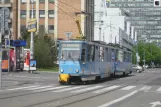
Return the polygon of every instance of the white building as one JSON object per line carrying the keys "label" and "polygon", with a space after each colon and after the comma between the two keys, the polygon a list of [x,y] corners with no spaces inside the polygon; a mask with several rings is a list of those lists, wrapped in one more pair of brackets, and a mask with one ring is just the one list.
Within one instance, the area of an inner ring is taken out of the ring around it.
{"label": "white building", "polygon": [[126,22],[126,17],[121,9],[117,8],[107,8],[106,4],[106,0],[95,0],[95,18],[94,35],[94,40],[97,41],[103,41],[107,43],[113,43],[120,44],[120,41],[121,37],[124,37],[124,39],[128,39],[128,41],[132,42],[132,39],[136,38],[136,33],[134,33],[134,27],[131,26],[130,22]]}

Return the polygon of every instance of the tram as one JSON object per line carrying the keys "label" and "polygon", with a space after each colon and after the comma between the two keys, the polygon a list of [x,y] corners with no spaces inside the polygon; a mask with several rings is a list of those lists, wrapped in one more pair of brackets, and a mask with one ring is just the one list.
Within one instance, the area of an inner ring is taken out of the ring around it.
{"label": "tram", "polygon": [[58,54],[59,60],[59,83],[63,83],[80,82],[92,81],[94,80],[98,81],[104,78],[117,75],[126,75],[130,74],[132,70],[131,53],[129,50],[121,48],[115,46],[111,46],[103,42],[96,41],[90,42],[86,41],[74,40],[70,40],[68,41],[60,41],[59,44],[59,56]]}

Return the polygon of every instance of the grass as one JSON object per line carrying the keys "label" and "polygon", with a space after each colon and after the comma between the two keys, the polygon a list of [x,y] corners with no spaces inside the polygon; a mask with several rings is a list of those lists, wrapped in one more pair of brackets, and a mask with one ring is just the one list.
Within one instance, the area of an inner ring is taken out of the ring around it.
{"label": "grass", "polygon": [[50,68],[37,68],[37,71],[41,71],[44,72],[42,71],[46,72],[44,71],[51,72],[58,72],[59,68],[57,67],[54,67]]}

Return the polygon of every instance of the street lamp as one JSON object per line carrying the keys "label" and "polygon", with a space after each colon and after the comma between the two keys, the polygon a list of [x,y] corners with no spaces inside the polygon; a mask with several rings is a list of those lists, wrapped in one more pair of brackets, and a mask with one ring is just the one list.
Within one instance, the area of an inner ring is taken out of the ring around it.
{"label": "street lamp", "polygon": [[[30,45],[30,60],[33,59],[34,59],[34,32],[31,32],[31,36]],[[35,18],[34,17],[34,1],[36,0],[32,0],[32,12],[31,19]]]}
{"label": "street lamp", "polygon": [[[144,45],[144,67],[145,65],[145,43]],[[143,39],[145,40],[146,43],[147,38]]]}

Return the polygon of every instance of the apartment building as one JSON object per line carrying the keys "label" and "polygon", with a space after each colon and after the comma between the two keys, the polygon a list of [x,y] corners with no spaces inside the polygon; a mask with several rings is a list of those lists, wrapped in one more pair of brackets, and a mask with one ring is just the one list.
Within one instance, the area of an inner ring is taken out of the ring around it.
{"label": "apartment building", "polygon": [[77,25],[76,20],[79,20],[81,30],[83,34],[83,36],[86,36],[88,41],[89,41],[93,40],[94,22],[94,0],[55,0],[56,7],[55,8],[55,38],[57,39],[61,38],[64,39],[68,39],[67,35],[65,34],[69,33],[71,34],[69,38],[72,39],[74,39],[80,36],[79,30],[80,30]]}
{"label": "apartment building", "polygon": [[37,31],[38,33],[40,29],[44,29],[47,34],[48,32],[48,35],[54,38],[54,31],[55,27],[54,29],[55,11],[54,12],[55,8],[55,0],[19,0],[18,7],[18,37],[20,37],[24,30],[27,28],[29,20],[30,20],[32,13],[32,4],[33,2],[34,18],[38,19],[37,20]]}
{"label": "apartment building", "polygon": [[9,8],[10,12],[9,25],[9,26],[11,33],[11,39],[17,39],[18,31],[17,33],[18,29],[18,23],[17,25],[18,21],[17,18],[18,20],[18,7],[17,9],[18,5],[18,0],[0,0],[0,8],[5,7]]}

